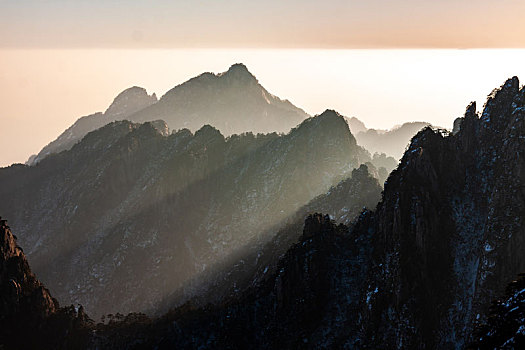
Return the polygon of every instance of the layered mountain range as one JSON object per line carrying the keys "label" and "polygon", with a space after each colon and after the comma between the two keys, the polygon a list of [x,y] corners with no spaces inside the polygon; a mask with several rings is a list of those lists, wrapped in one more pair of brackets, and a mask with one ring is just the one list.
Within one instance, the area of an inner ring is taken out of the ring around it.
{"label": "layered mountain range", "polygon": [[[353,169],[364,163],[374,162],[367,151],[357,145],[343,117],[331,110],[306,120],[286,135],[270,134],[255,136],[249,133],[226,138],[212,126],[205,126],[193,134],[185,128],[167,136],[164,122],[137,124],[126,121],[114,122],[88,134],[70,150],[46,157],[35,166],[18,165],[0,170],[0,212],[7,216],[15,228],[36,272],[58,298],[67,303],[81,303],[94,318],[106,313],[140,311],[155,311],[160,301],[219,262],[252,246],[263,245],[308,202],[351,175]],[[377,201],[381,189],[376,181],[371,201],[361,195],[362,202],[342,204],[333,214],[342,215],[343,209],[350,220],[365,205]]]}
{"label": "layered mountain range", "polygon": [[[226,136],[245,132],[260,133],[286,133],[310,116],[287,100],[283,100],[269,93],[248,70],[244,64],[234,64],[226,72],[217,74],[204,73],[172,88],[158,100],[155,94],[149,95],[144,88],[132,87],[120,92],[104,113],[99,112],[79,118],[76,122],[46,146],[36,155],[31,156],[25,164],[34,165],[49,155],[69,149],[83,138],[86,134],[114,121],[127,120],[137,123],[150,122],[161,120],[165,121],[170,129],[175,131],[185,128],[193,132],[207,124],[213,126]],[[368,129],[358,118],[346,118],[352,132],[360,145],[372,153],[385,154],[396,158],[389,163],[396,162],[401,157],[411,137],[428,123],[417,122],[404,124],[391,130]]]}

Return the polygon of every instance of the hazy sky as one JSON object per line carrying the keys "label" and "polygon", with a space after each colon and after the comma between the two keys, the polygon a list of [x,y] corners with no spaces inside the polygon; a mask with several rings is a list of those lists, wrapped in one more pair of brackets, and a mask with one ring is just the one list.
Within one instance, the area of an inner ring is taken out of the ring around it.
{"label": "hazy sky", "polygon": [[93,47],[158,48],[219,47],[309,48],[434,47],[459,48],[502,47],[525,47],[525,0],[363,0],[355,1],[333,0],[316,1],[310,0],[273,0],[257,1],[235,0],[148,0],[84,0],[0,0],[0,47],[37,47],[42,48]]}
{"label": "hazy sky", "polygon": [[468,48],[525,48],[525,0],[442,0],[438,1],[404,0],[321,1],[303,0],[228,1],[208,0],[175,1],[161,0],[140,1],[88,0],[0,0],[0,166],[23,161],[54,139],[81,116],[105,110],[119,91],[134,85],[142,86],[160,96],[170,88],[205,71],[222,72],[235,62],[244,62],[269,91],[314,114],[333,108],[348,116],[357,116],[370,127],[387,128],[406,121],[423,120],[447,127],[455,117],[460,116],[468,102],[475,99],[482,103],[490,90],[514,74],[525,80],[525,50],[454,50]]}

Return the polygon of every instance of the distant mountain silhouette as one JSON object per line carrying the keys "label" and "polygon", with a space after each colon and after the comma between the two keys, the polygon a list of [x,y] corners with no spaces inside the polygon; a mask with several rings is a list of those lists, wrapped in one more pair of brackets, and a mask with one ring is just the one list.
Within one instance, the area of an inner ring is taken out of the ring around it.
{"label": "distant mountain silhouette", "polygon": [[428,123],[424,122],[409,122],[401,125],[390,130],[385,130],[367,129],[364,131],[353,132],[359,144],[372,153],[384,153],[397,159],[400,159],[409,144],[411,138],[419,131],[425,127],[432,126]]}
{"label": "distant mountain silhouette", "polygon": [[287,132],[309,116],[302,110],[296,107],[286,100],[282,100],[271,94],[259,84],[257,80],[243,64],[234,64],[226,72],[218,74],[205,73],[171,89],[160,99],[158,103],[131,116],[129,120],[136,122],[141,122],[158,119],[165,120],[171,129],[187,128],[193,131],[198,130],[202,125],[210,124],[227,136],[250,131],[256,133]]}
{"label": "distant mountain silhouette", "polygon": [[[413,137],[398,166],[388,177],[378,206],[363,210],[355,221],[348,216],[363,202],[368,203],[378,194],[378,184],[362,163],[374,161],[353,137],[344,118],[332,110],[308,119],[285,135],[236,135],[225,139],[219,131],[207,125],[193,134],[187,129],[166,137],[151,123],[115,122],[91,133],[69,151],[49,156],[33,167],[18,165],[0,170],[0,213],[8,212],[27,249],[52,289],[64,298],[84,299],[97,312],[148,306],[182,287],[181,279],[209,289],[156,319],[137,314],[111,316],[107,324],[80,323],[80,329],[94,348],[183,348],[222,349],[241,348],[280,349],[357,348],[416,349],[489,348],[521,348],[523,344],[525,281],[513,279],[524,270],[525,219],[525,89],[514,76],[493,92],[479,115],[474,102],[468,106],[464,117],[456,121],[454,132],[426,127]],[[5,222],[0,222],[0,294],[3,328],[15,333],[24,330],[17,322],[26,318],[40,329],[58,306],[44,287],[35,279]],[[62,325],[52,326],[42,339],[60,340],[66,333]],[[349,225],[337,224],[330,216],[310,212],[318,206]],[[216,279],[202,286],[194,279],[212,272]],[[302,232],[298,232],[296,219],[307,215]],[[207,265],[219,260],[218,272],[207,269]],[[67,314],[66,324],[79,315]],[[16,344],[16,338],[6,337],[9,345]],[[510,282],[504,295],[501,288]],[[18,305],[28,305],[21,313]]]}
{"label": "distant mountain silhouette", "polygon": [[352,117],[350,118],[346,118],[347,121],[352,134],[356,135],[361,132],[366,132],[368,129],[363,122],[356,118],[357,117]]}
{"label": "distant mountain silhouette", "polygon": [[307,119],[286,135],[270,134],[256,136],[250,133],[225,138],[217,129],[206,125],[193,134],[187,128],[166,136],[166,125],[160,122],[137,124],[126,121],[114,122],[88,134],[68,151],[48,156],[33,167],[18,165],[0,169],[0,212],[9,217],[27,251],[35,270],[57,298],[67,303],[82,303],[94,318],[106,313],[152,310],[163,297],[179,288],[186,282],[237,250],[250,244],[267,241],[289,217],[310,201],[350,175],[360,164],[373,161],[367,151],[357,145],[343,117],[333,111],[327,111],[320,115]]}
{"label": "distant mountain silhouette", "polygon": [[156,94],[148,95],[145,89],[138,87],[133,87],[123,91],[115,98],[113,102],[104,113],[96,113],[79,119],[56,139],[43,148],[37,155],[30,157],[27,163],[29,165],[34,165],[50,154],[57,153],[69,149],[83,138],[88,133],[116,120],[122,120],[127,118],[135,112],[157,102]]}
{"label": "distant mountain silhouette", "polygon": [[164,120],[172,130],[187,129],[193,132],[208,124],[218,129],[225,136],[247,132],[261,133],[286,132],[310,116],[286,100],[282,100],[268,92],[247,69],[244,64],[234,64],[226,72],[218,74],[205,73],[173,88],[157,101],[155,94],[149,96],[144,89],[137,87],[130,88],[119,94],[105,113],[98,113],[81,118],[40,152],[28,160],[29,165],[35,164],[50,154],[69,149],[89,132],[97,129],[113,121],[124,120],[142,123],[147,121]]}

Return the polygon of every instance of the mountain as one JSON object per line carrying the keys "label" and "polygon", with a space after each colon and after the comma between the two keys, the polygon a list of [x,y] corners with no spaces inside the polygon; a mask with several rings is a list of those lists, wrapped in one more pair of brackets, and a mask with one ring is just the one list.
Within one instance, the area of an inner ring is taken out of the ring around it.
{"label": "mountain", "polygon": [[234,64],[226,72],[218,74],[205,73],[173,88],[157,101],[155,94],[149,96],[143,88],[132,87],[119,94],[104,113],[96,113],[79,119],[55,140],[41,150],[38,155],[30,157],[27,164],[34,165],[50,154],[69,149],[89,132],[93,131],[113,121],[127,120],[138,123],[164,120],[171,130],[188,129],[194,132],[208,124],[218,129],[224,135],[240,134],[244,132],[264,133],[279,132],[285,133],[308,117],[306,113],[286,100],[282,100],[268,92],[247,69],[244,64]]}
{"label": "mountain", "polygon": [[296,107],[286,100],[282,100],[267,91],[248,70],[244,64],[234,64],[226,72],[218,74],[205,73],[171,89],[155,104],[129,117],[130,121],[141,122],[159,119],[165,120],[170,128],[175,130],[183,128],[187,128],[193,131],[198,130],[202,125],[209,124],[221,131],[225,135],[239,134],[248,131],[256,133],[287,132],[305,119],[309,117],[304,111]]}
{"label": "mountain", "polygon": [[161,130],[165,129],[150,123],[136,124],[126,121],[114,122],[88,134],[70,150],[46,157],[35,166],[17,165],[0,169],[0,209],[16,229],[35,270],[54,295],[66,303],[82,304],[93,318],[107,313],[155,310],[159,302],[165,297],[222,260],[252,244],[265,244],[290,216],[311,200],[350,175],[353,169],[366,162],[372,161],[367,151],[358,146],[343,117],[333,111],[328,111],[306,120],[286,135],[271,134],[254,136],[250,133],[225,138],[217,129],[206,125],[193,134],[187,128],[167,136]]}
{"label": "mountain", "polygon": [[[393,171],[386,182],[381,200],[375,210],[364,210],[358,218],[348,226],[334,224],[329,217],[318,214],[307,217],[302,236],[280,257],[275,269],[241,294],[204,307],[189,302],[147,325],[138,326],[131,339],[152,347],[167,348],[176,344],[179,348],[283,348],[387,348],[452,349],[464,347],[480,337],[475,331],[478,324],[488,323],[486,346],[509,340],[508,347],[521,342],[521,303],[522,281],[514,282],[492,317],[486,320],[491,300],[501,294],[501,289],[525,268],[523,253],[525,242],[524,216],[525,210],[524,180],[525,158],[525,91],[515,76],[491,94],[481,114],[477,114],[475,102],[469,105],[456,133],[426,128],[414,136],[397,169]],[[130,340],[118,338],[124,344]]]}
{"label": "mountain", "polygon": [[397,159],[400,159],[409,143],[411,138],[419,131],[425,127],[432,126],[428,123],[424,122],[409,122],[401,125],[390,130],[385,130],[367,129],[357,132],[353,132],[357,140],[358,144],[364,147],[372,153],[384,153]]}
{"label": "mountain", "polygon": [[138,87],[133,87],[123,91],[115,98],[113,102],[103,114],[99,112],[94,114],[82,117],[75,122],[72,126],[67,129],[56,139],[43,148],[37,155],[30,157],[27,163],[29,165],[34,165],[50,154],[57,153],[69,149],[83,138],[86,134],[103,126],[113,121],[126,119],[131,115],[140,110],[157,102],[156,94],[148,95],[145,89]]}
{"label": "mountain", "polygon": [[356,118],[357,117],[352,117],[350,118],[346,118],[347,121],[352,134],[356,135],[361,132],[366,132],[368,129],[363,122]]}
{"label": "mountain", "polygon": [[29,265],[21,248],[17,245],[16,240],[5,220],[0,219],[0,342],[0,347],[5,349],[64,348],[84,348],[87,344],[88,333],[84,330],[90,325],[90,321],[81,308],[77,309],[73,307],[60,308],[58,303],[30,270]]}

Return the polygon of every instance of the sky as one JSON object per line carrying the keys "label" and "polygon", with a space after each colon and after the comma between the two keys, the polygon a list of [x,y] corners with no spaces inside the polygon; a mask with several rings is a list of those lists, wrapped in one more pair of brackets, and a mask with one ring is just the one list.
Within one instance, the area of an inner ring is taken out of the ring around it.
{"label": "sky", "polygon": [[22,47],[57,48],[77,47],[106,48],[192,48],[196,47],[217,48],[404,48],[452,48],[525,47],[525,0],[362,0],[358,1],[338,0],[273,0],[257,1],[235,0],[119,0],[0,0],[0,47],[18,48]]}
{"label": "sky", "polygon": [[339,0],[243,1],[232,0],[168,1],[158,0],[144,1],[0,0],[0,131],[0,166],[25,161],[62,132],[81,116],[105,110],[119,92],[131,86],[141,86],[160,96],[169,89],[205,71],[222,72],[235,62],[245,63],[249,69],[270,92],[295,104],[314,116],[330,107],[347,116],[356,116],[370,127],[388,128],[406,121],[424,120],[448,128],[470,101],[477,100],[481,106],[487,94],[515,74],[525,82],[525,50],[508,48],[525,48],[525,1],[447,0],[436,1],[396,0],[343,1]]}

